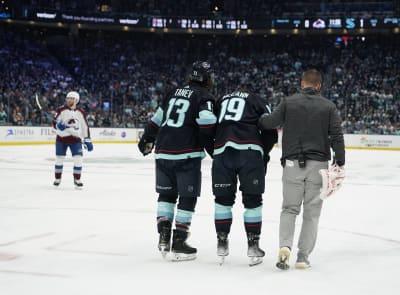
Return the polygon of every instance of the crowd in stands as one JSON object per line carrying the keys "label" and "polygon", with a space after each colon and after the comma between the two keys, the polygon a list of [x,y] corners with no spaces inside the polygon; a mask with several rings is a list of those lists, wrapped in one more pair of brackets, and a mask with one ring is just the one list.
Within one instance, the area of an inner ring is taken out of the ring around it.
{"label": "crowd in stands", "polygon": [[93,127],[140,127],[152,116],[164,94],[170,88],[184,82],[188,70],[193,60],[208,59],[215,71],[215,83],[212,92],[217,97],[243,86],[269,100],[272,106],[276,106],[282,98],[298,90],[301,74],[305,69],[316,68],[324,73],[323,94],[336,103],[340,111],[345,133],[380,134],[400,134],[400,50],[398,37],[388,40],[378,37],[370,37],[364,42],[355,39],[345,43],[335,44],[335,37],[274,37],[254,36],[250,37],[170,35],[160,35],[89,32],[81,32],[79,37],[58,36],[57,42],[52,41],[50,33],[35,31],[24,32],[0,28],[0,124],[23,125],[45,125],[50,123],[35,105],[35,94],[44,102],[44,109],[51,113],[64,102],[66,91],[75,90],[81,94],[81,106],[87,111],[89,125]]}

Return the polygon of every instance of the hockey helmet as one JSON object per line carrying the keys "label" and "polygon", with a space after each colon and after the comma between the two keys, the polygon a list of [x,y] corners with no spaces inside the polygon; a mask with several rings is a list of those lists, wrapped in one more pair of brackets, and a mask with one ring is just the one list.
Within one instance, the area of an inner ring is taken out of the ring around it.
{"label": "hockey helmet", "polygon": [[189,81],[195,81],[195,82],[211,84],[214,82],[214,76],[212,68],[211,70],[211,66],[208,62],[204,61],[197,61],[192,64],[192,68],[190,73],[189,76]]}
{"label": "hockey helmet", "polygon": [[75,91],[70,91],[72,92],[68,92],[66,96],[66,98],[74,98],[76,104],[78,104],[80,99],[80,97],[79,93]]}

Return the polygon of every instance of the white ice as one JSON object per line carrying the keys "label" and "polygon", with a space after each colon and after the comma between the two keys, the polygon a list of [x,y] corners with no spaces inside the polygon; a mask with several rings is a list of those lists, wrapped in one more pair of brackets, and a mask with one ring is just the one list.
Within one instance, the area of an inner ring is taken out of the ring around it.
{"label": "white ice", "polygon": [[[198,247],[198,259],[193,261],[176,263],[162,260],[156,246],[158,237],[155,223],[156,195],[154,191],[154,161],[151,155],[145,158],[138,153],[136,145],[97,145],[94,152],[85,154],[83,174],[84,190],[74,190],[72,179],[72,162],[69,156],[64,166],[63,180],[59,188],[53,188],[54,146],[0,146],[0,295],[29,294],[51,295],[76,294],[256,294],[363,294],[400,294],[400,152],[347,150],[347,177],[342,190],[325,202],[321,218],[318,242],[311,258],[312,268],[304,271],[292,268],[285,273],[275,268],[278,249],[278,230],[281,201],[281,168],[279,164],[280,149],[274,149],[268,175],[263,211],[263,229],[261,245],[267,252],[263,264],[251,268],[247,265],[246,244],[242,215],[243,209],[239,195],[234,210],[234,222],[232,227],[230,254],[223,266],[219,266],[216,255],[216,241],[213,219],[214,208],[210,175],[211,159],[203,160],[203,182],[202,193],[193,219],[189,244]],[[298,217],[297,235],[302,220]],[[295,262],[295,250],[290,263]]]}

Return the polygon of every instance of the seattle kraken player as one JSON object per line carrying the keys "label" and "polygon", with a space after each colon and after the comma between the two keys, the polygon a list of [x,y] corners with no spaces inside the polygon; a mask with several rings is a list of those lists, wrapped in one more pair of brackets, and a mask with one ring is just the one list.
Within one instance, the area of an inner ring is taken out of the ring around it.
{"label": "seattle kraken player", "polygon": [[[201,181],[201,161],[205,156],[204,148],[211,156],[213,148],[213,138],[216,122],[216,118],[213,112],[214,98],[209,92],[213,82],[213,74],[208,62],[195,62],[189,75],[189,80],[187,84],[174,89],[167,94],[154,115],[145,127],[144,133],[138,145],[139,149],[145,156],[151,152],[155,142],[156,174],[156,190],[159,194],[158,200],[157,221],[159,236],[159,249],[164,257],[172,248],[173,260],[188,260],[196,258],[197,249],[190,246],[186,243],[188,233],[198,196],[200,195]],[[178,202],[172,241],[172,247],[170,247],[171,231],[177,200]]]}
{"label": "seattle kraken player", "polygon": [[212,174],[213,192],[215,196],[215,226],[218,240],[217,255],[221,257],[221,264],[229,253],[228,238],[232,222],[232,206],[234,205],[238,178],[240,182],[239,188],[242,193],[242,201],[245,207],[244,216],[244,222],[248,243],[248,250],[247,254],[250,258],[250,266],[261,263],[265,252],[259,248],[259,243],[262,221],[262,194],[264,194],[266,166],[269,159],[269,152],[277,141],[277,133],[275,129],[265,131],[261,133],[257,126],[258,120],[262,114],[269,111],[267,101],[245,90],[228,94],[219,99],[216,104],[216,111],[218,119],[214,150],[214,158],[212,168]]}

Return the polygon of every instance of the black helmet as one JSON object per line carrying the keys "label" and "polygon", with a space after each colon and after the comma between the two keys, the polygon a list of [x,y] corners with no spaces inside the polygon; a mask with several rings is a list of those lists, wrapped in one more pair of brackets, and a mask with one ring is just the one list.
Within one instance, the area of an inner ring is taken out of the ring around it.
{"label": "black helmet", "polygon": [[205,61],[197,61],[193,63],[191,71],[189,75],[189,81],[192,81],[200,83],[206,85],[212,85],[213,83],[213,72],[209,63]]}

